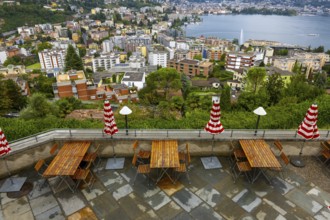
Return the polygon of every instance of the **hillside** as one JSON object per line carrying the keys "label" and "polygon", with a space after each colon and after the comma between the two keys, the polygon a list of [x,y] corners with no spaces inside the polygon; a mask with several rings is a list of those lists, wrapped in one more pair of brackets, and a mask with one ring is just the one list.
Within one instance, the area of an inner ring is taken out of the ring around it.
{"label": "hillside", "polygon": [[14,30],[18,27],[25,25],[32,25],[44,23],[54,23],[63,22],[70,19],[70,13],[64,12],[55,12],[45,9],[41,5],[29,4],[21,4],[23,5],[7,6],[0,6],[0,22],[0,34],[9,31]]}

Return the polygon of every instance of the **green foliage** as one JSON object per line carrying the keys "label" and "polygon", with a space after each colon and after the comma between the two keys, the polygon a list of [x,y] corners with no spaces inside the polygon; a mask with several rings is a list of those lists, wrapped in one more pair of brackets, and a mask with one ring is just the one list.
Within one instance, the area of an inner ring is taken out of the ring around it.
{"label": "green foliage", "polygon": [[4,113],[7,113],[11,111],[19,111],[24,107],[25,107],[27,102],[27,98],[21,94],[21,89],[13,80],[9,79],[7,80],[0,80],[0,115]]}
{"label": "green foliage", "polygon": [[238,100],[237,104],[238,108],[243,110],[250,111],[254,110],[255,109],[260,106],[267,106],[269,101],[269,97],[264,90],[259,90],[259,92],[258,93],[250,92],[243,92],[238,98]]}
{"label": "green foliage", "polygon": [[312,52],[317,53],[323,53],[324,51],[324,46],[320,46],[318,47],[313,49]]}
{"label": "green foliage", "polygon": [[[129,108],[134,112],[129,117],[129,125],[131,129],[203,129],[207,123],[210,117],[210,110],[212,106],[210,96],[204,96],[206,101],[204,107],[188,110],[184,117],[179,119],[171,112],[171,117],[166,118],[156,117],[149,117],[146,110],[139,105],[128,104]],[[70,128],[75,129],[80,128],[93,129],[98,129],[102,130],[104,124],[102,120],[93,120],[89,119],[85,120],[65,119],[57,118],[49,114],[48,116],[31,120],[24,120],[20,118],[14,119],[0,118],[0,127],[4,130],[9,141],[11,141],[51,129],[60,128]],[[308,108],[312,104],[311,101],[305,101],[298,104],[293,104],[287,103],[282,106],[273,106],[266,108],[267,115],[262,117],[260,121],[259,128],[264,129],[297,129],[304,117]],[[254,129],[257,118],[257,116],[252,112],[255,108],[250,111],[225,111],[222,106],[222,112],[221,121],[225,129]],[[315,101],[318,105],[318,127],[328,129],[330,125],[330,119],[329,115],[330,109],[330,96],[325,95],[317,97]],[[123,116],[119,115],[117,110],[115,113],[115,117],[119,130],[124,129],[125,125],[125,120]],[[155,109],[155,111],[167,109],[169,105],[161,104],[162,109]]]}
{"label": "green foliage", "polygon": [[182,85],[180,75],[175,69],[171,68],[162,68],[152,73],[150,73],[146,79],[146,87],[145,87],[139,91],[139,96],[141,100],[145,103],[156,104],[163,100],[169,101],[171,97],[170,93],[175,92],[176,92],[182,88]]}
{"label": "green foliage", "polygon": [[284,83],[280,74],[279,73],[275,73],[275,74],[269,76],[267,82],[266,80],[265,87],[266,91],[269,96],[269,101],[271,105],[274,105],[278,103],[281,99],[283,94],[284,84]]}
{"label": "green foliage", "polygon": [[274,56],[287,56],[288,54],[288,50],[286,49],[278,49],[280,50],[275,50],[274,52]]}
{"label": "green foliage", "polygon": [[95,14],[91,14],[90,17],[91,19],[96,20],[100,20],[101,22],[105,22],[106,18],[105,14],[101,13],[97,13]]}
{"label": "green foliage", "polygon": [[249,69],[246,77],[247,83],[247,90],[251,91],[254,93],[256,93],[261,87],[263,83],[266,76],[266,72],[265,68],[261,67],[253,67]]}
{"label": "green foliage", "polygon": [[11,64],[14,65],[23,65],[28,66],[33,64],[37,62],[38,62],[37,58],[33,56],[26,57],[22,58],[21,56],[16,55],[12,57],[8,57],[4,63],[2,64],[5,66],[7,66]]}
{"label": "green foliage", "polygon": [[21,1],[21,5],[9,6],[4,5],[0,7],[0,19],[4,19],[5,23],[0,27],[0,32],[10,31],[24,25],[31,26],[42,23],[56,23],[63,22],[70,19],[70,17],[68,14],[58,11],[54,12],[43,8],[42,5],[36,4],[25,4]]}
{"label": "green foliage", "polygon": [[327,74],[325,73],[319,73],[315,75],[314,78],[314,85],[319,88],[324,89],[326,88],[327,84]]}
{"label": "green foliage", "polygon": [[59,112],[59,117],[63,118],[68,114],[70,114],[73,110],[78,109],[80,109],[82,106],[82,102],[78,99],[74,97],[66,97],[66,98],[58,100],[57,100],[55,104],[58,106]]}
{"label": "green foliage", "polygon": [[58,110],[57,106],[52,103],[49,102],[43,94],[39,93],[35,93],[28,99],[28,103],[27,107],[23,109],[20,113],[20,117],[27,120],[32,119],[41,118],[45,117],[49,115],[57,115],[58,111]]}
{"label": "green foliage", "polygon": [[230,110],[231,108],[231,88],[227,85],[226,84],[223,90],[222,90],[220,99],[221,101],[221,109],[224,110]]}
{"label": "green foliage", "polygon": [[51,49],[52,47],[52,45],[48,42],[41,42],[43,43],[39,43],[37,46],[37,52],[43,51],[43,50],[47,49]]}
{"label": "green foliage", "polygon": [[196,55],[192,58],[196,60],[202,61],[202,55]]}
{"label": "green foliage", "polygon": [[65,59],[65,71],[67,71],[71,69],[78,70],[83,70],[83,64],[81,59],[77,54],[73,46],[71,45],[69,45],[67,51],[67,53]]}
{"label": "green foliage", "polygon": [[44,74],[39,74],[39,76],[32,79],[33,80],[29,79],[29,83],[34,85],[33,86],[31,89],[31,92],[34,93],[40,93],[44,94],[47,98],[52,98],[54,97],[53,93],[53,89],[52,84],[56,82],[56,79],[54,78],[49,78],[43,75]]}
{"label": "green foliage", "polygon": [[307,100],[312,100],[321,95],[324,93],[324,90],[315,86],[311,85],[308,84],[306,80],[305,75],[301,74],[295,74],[295,75],[291,77],[291,81],[290,82],[287,86],[284,91],[285,96],[292,97],[297,97],[298,102],[301,102]]}
{"label": "green foliage", "polygon": [[238,14],[254,14],[271,15],[278,15],[289,16],[293,16],[297,15],[297,14],[296,10],[290,9],[274,9],[262,8],[248,7],[250,8],[245,8],[239,11],[238,11],[235,9],[233,9],[233,13]]}

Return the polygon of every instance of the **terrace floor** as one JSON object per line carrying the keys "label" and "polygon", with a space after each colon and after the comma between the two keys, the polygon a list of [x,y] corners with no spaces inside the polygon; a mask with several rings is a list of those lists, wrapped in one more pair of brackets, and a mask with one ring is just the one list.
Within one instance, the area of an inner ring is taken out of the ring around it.
{"label": "terrace floor", "polygon": [[[281,180],[280,176],[273,177],[271,186],[264,178],[260,178],[253,184],[248,183],[243,176],[234,184],[229,168],[230,166],[227,157],[218,157],[224,168],[220,169],[205,170],[199,157],[193,157],[189,172],[191,183],[190,185],[184,175],[175,186],[166,183],[166,179],[157,186],[153,185],[148,186],[148,180],[140,174],[132,186],[132,180],[135,174],[135,169],[131,167],[131,158],[126,158],[124,170],[108,170],[100,169],[96,174],[97,179],[91,192],[86,189],[72,193],[64,183],[59,190],[54,191],[56,185],[55,180],[51,181],[40,192],[36,186],[41,180],[32,168],[22,171],[18,176],[28,176],[27,181],[33,183],[35,187],[28,195],[14,199],[8,197],[6,193],[1,193],[1,202],[0,219],[8,220],[43,219],[118,219],[122,220],[131,219],[236,219],[330,219],[330,192],[322,189],[311,180],[305,179],[302,174],[306,173],[308,168],[300,168],[298,173],[292,166]],[[316,172],[323,173],[321,165],[315,161],[319,168]],[[330,178],[322,173],[324,181],[329,182]],[[107,160],[103,159],[100,167],[104,167]]]}

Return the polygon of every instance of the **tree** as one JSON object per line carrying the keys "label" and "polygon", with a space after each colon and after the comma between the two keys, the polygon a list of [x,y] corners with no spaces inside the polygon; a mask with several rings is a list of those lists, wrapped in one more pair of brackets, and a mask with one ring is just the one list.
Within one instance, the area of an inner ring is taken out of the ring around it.
{"label": "tree", "polygon": [[29,98],[28,102],[28,106],[21,111],[20,113],[20,117],[24,119],[32,119],[43,118],[49,115],[56,115],[57,113],[58,108],[54,105],[48,101],[44,95],[39,93],[35,93]]}
{"label": "tree", "polygon": [[150,74],[147,76],[146,81],[147,86],[141,90],[139,92],[139,97],[142,99],[147,99],[144,101],[154,101],[158,99],[160,100],[155,103],[158,103],[162,100],[169,101],[171,97],[170,96],[170,92],[176,92],[182,88],[182,84],[180,79],[180,75],[175,69],[171,68],[162,68]]}
{"label": "tree", "polygon": [[327,84],[327,74],[325,73],[319,73],[315,75],[314,78],[314,82],[315,86],[317,86],[319,88],[325,89]]}
{"label": "tree", "polygon": [[268,79],[265,84],[265,88],[269,96],[269,100],[271,105],[274,105],[278,103],[282,97],[283,93],[284,83],[280,74],[278,73],[276,73],[268,77]]}
{"label": "tree", "polygon": [[196,60],[202,61],[202,55],[196,55],[192,58]]}
{"label": "tree", "polygon": [[51,49],[52,47],[52,45],[48,42],[41,42],[43,43],[39,43],[37,46],[37,52],[43,51],[43,50],[47,49]]}
{"label": "tree", "polygon": [[81,108],[82,104],[82,102],[74,97],[66,97],[66,98],[58,100],[57,100],[55,104],[58,106],[59,110],[59,117],[63,118],[68,114],[70,114],[73,110]]}
{"label": "tree", "polygon": [[78,70],[83,70],[83,64],[81,59],[77,54],[73,46],[71,45],[69,45],[67,51],[67,53],[65,59],[65,71],[67,71],[71,69]]}
{"label": "tree", "polygon": [[222,90],[220,99],[221,101],[221,109],[224,110],[230,110],[231,108],[231,88],[227,85],[226,85],[223,90]]}
{"label": "tree", "polygon": [[6,93],[7,97],[11,100],[12,104],[11,105],[11,109],[18,111],[19,111],[26,106],[27,102],[27,98],[21,94],[21,89],[13,80],[9,79],[4,81],[4,86],[8,89],[6,90],[7,94]]}
{"label": "tree", "polygon": [[256,93],[262,85],[266,76],[266,72],[265,68],[261,67],[251,67],[248,72],[246,77],[247,83],[247,85],[248,89],[252,90],[253,93]]}

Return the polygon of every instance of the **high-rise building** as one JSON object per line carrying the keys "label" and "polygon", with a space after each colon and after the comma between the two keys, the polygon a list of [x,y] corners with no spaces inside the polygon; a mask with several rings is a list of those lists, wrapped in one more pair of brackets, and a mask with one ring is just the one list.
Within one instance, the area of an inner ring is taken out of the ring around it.
{"label": "high-rise building", "polygon": [[38,53],[39,59],[41,65],[41,69],[44,70],[50,70],[54,68],[58,68],[63,69],[65,66],[65,61],[66,51],[65,49],[61,49],[49,50],[46,49]]}
{"label": "high-rise building", "polygon": [[103,54],[99,57],[95,58],[94,57],[92,61],[93,65],[93,71],[95,72],[99,69],[106,70],[110,69],[116,65],[114,64],[119,64],[120,62],[119,55],[115,55],[115,54],[110,53],[108,54]]}

